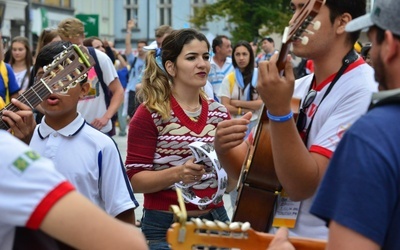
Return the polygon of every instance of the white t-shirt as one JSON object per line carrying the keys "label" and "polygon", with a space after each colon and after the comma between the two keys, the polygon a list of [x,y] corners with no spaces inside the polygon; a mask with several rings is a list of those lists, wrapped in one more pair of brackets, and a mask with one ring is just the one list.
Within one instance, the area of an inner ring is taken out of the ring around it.
{"label": "white t-shirt", "polygon": [[24,91],[28,88],[29,82],[29,71],[27,75],[27,69],[24,70],[19,72],[14,72],[14,74],[16,78],[18,84],[21,90]]}
{"label": "white t-shirt", "polygon": [[[344,133],[358,118],[366,112],[371,101],[372,93],[377,91],[378,86],[374,79],[374,72],[372,68],[361,59],[359,59],[348,67],[344,74],[340,77],[322,103],[320,103],[334,76],[329,77],[321,84],[316,88],[317,94],[316,98],[307,110],[307,123],[305,127],[307,129],[311,121],[311,117],[315,113],[308,139],[307,147],[309,151],[323,155],[330,159]],[[302,201],[295,228],[290,230],[290,235],[293,236],[327,239],[328,233],[328,229],[325,222],[309,213],[314,196]],[[312,74],[296,80],[295,86],[294,97],[304,98],[307,94],[314,75]],[[272,232],[277,232],[273,227]],[[318,106],[318,112],[315,111]]]}
{"label": "white t-shirt", "polygon": [[45,122],[45,116],[36,128],[31,141],[30,146],[44,156],[52,160],[56,164],[56,169],[66,177],[76,188],[80,193],[114,217],[122,212],[138,206],[133,194],[130,183],[127,177],[117,146],[111,138],[85,123],[83,117],[79,114],[74,121],[65,127],[57,131],[48,126]]}
{"label": "white t-shirt", "polygon": [[209,99],[214,99],[213,88],[210,82],[207,80],[206,84],[203,88],[204,91]]}
{"label": "white t-shirt", "polygon": [[[106,113],[107,109],[106,105],[104,92],[99,81],[96,73],[94,67],[89,70],[88,75],[88,80],[91,84],[91,88],[87,96],[83,99],[78,102],[78,110],[89,124],[96,118],[101,118]],[[108,87],[113,80],[118,77],[117,73],[113,64],[109,57],[104,53],[96,49],[95,48],[96,55],[98,59],[101,69],[103,73],[103,80]],[[112,128],[112,124],[110,119],[106,125],[100,130],[104,133],[108,133]]]}
{"label": "white t-shirt", "polygon": [[0,215],[0,249],[5,250],[13,249],[14,238],[16,237],[16,227],[26,227],[32,229],[38,229],[46,215],[54,205],[58,201],[68,193],[74,189],[72,185],[66,181],[65,177],[56,171],[51,161],[40,156],[25,144],[14,137],[4,130],[0,130]]}

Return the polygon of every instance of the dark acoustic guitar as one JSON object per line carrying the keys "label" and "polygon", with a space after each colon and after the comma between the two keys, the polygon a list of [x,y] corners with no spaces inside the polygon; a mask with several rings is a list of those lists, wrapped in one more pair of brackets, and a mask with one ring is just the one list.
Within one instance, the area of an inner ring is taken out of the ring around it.
{"label": "dark acoustic guitar", "polygon": [[[264,105],[260,110],[258,123],[253,132],[254,138],[244,161],[238,185],[238,197],[233,217],[233,221],[249,221],[255,231],[268,232],[271,227],[274,215],[276,201],[282,187],[276,175],[273,160],[269,128],[269,123]],[[307,44],[309,37],[302,37],[304,32],[311,33],[313,32],[305,29],[312,25],[314,30],[318,30],[320,26],[319,22],[311,22],[318,13],[325,2],[324,0],[309,0],[295,18],[292,24],[286,28],[283,35],[282,44],[277,63],[277,66],[282,76],[290,46],[292,41],[301,39],[303,44]],[[300,100],[292,99],[292,111],[297,114]]]}

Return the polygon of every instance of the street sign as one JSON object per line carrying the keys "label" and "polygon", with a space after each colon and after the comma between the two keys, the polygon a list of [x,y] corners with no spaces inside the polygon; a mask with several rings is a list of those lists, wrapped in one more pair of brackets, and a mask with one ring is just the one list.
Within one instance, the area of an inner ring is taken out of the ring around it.
{"label": "street sign", "polygon": [[76,17],[77,18],[83,22],[84,26],[85,33],[85,37],[95,36],[99,36],[99,15],[97,14],[77,14]]}

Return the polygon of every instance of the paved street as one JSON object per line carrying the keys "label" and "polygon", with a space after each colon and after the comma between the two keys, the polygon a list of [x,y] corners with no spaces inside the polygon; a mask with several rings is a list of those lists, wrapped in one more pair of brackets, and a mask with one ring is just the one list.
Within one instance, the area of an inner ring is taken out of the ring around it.
{"label": "paved street", "polygon": [[[119,148],[123,161],[125,161],[126,155],[126,149],[127,141],[126,143],[127,138],[126,136],[122,137],[118,136],[118,132],[117,130],[117,135],[113,137]],[[139,208],[135,210],[136,219],[140,219],[142,216],[143,195],[140,193],[135,193],[135,196],[140,205],[140,207]],[[228,214],[229,217],[232,218],[232,213],[233,213],[229,195],[225,195],[224,198],[225,207],[226,207]]]}

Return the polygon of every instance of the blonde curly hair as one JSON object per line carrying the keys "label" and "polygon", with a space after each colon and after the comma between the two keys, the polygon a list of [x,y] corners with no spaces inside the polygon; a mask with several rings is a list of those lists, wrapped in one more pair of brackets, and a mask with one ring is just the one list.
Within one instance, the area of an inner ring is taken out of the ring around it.
{"label": "blonde curly hair", "polygon": [[61,21],[58,25],[58,32],[60,36],[64,39],[67,38],[71,39],[71,38],[80,36],[84,36],[84,25],[82,21],[76,18],[70,17],[72,18],[67,18]]}

